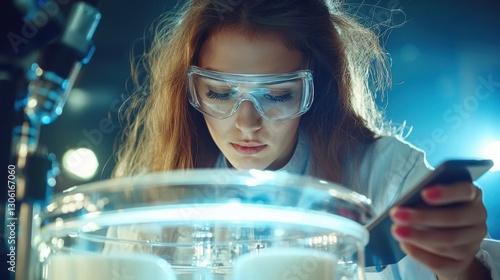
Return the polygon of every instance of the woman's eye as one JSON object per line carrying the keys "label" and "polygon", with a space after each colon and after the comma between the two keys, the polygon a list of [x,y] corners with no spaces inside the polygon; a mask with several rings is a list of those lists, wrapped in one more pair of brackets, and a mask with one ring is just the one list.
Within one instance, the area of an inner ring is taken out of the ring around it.
{"label": "woman's eye", "polygon": [[287,92],[289,93],[279,95],[267,94],[264,95],[265,98],[273,102],[278,102],[282,103],[290,101],[293,97],[291,93],[292,92]]}
{"label": "woman's eye", "polygon": [[207,98],[218,100],[222,100],[224,101],[229,100],[234,93],[234,92],[231,91],[226,93],[220,93],[210,90],[206,93]]}

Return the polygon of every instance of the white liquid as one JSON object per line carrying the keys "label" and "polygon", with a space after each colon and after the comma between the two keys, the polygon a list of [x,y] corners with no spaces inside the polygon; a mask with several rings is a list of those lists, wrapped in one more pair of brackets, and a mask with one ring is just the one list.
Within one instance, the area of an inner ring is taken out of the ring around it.
{"label": "white liquid", "polygon": [[333,255],[313,250],[303,249],[281,248],[279,249],[269,249],[263,250],[259,255],[245,255],[237,259],[234,266],[233,275],[233,280],[304,280],[308,279],[313,280],[332,280],[336,279],[336,272],[337,260]]}
{"label": "white liquid", "polygon": [[44,275],[43,279],[52,280],[66,280],[70,279],[75,280],[153,280],[157,279],[166,280],[177,280],[174,272],[168,263],[164,260],[158,257],[150,255],[132,254],[90,255],[54,255],[49,258],[44,269]]}

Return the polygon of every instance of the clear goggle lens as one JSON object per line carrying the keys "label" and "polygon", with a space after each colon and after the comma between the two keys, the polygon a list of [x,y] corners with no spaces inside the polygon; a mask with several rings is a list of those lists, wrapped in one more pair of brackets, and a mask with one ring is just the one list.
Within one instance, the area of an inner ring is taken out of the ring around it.
{"label": "clear goggle lens", "polygon": [[199,111],[207,115],[220,119],[224,119],[233,115],[239,108],[243,101],[250,101],[262,117],[272,121],[280,121],[292,119],[305,113],[311,106],[313,99],[313,80],[311,71],[303,70],[285,74],[267,74],[263,75],[253,74],[233,74],[210,71],[191,65],[188,70],[189,102]]}

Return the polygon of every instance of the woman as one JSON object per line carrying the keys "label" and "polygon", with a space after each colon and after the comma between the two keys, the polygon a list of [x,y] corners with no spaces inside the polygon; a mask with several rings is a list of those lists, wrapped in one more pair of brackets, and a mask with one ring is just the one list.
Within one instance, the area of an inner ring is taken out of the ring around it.
{"label": "woman", "polygon": [[[144,58],[147,80],[130,99],[127,118],[132,121],[125,131],[126,141],[119,150],[115,176],[167,170],[214,167],[221,168],[285,170],[299,174],[312,175],[343,184],[371,198],[377,212],[382,211],[429,170],[422,152],[392,134],[375,105],[373,96],[387,86],[389,81],[385,54],[375,34],[344,13],[340,1],[316,0],[267,1],[263,0],[194,0],[187,3],[177,17],[165,16],[157,29],[151,49]],[[379,273],[382,277],[430,279],[470,279],[489,279],[497,274],[487,252],[480,248],[486,229],[486,213],[479,189],[470,183],[463,182],[448,186],[430,186],[422,192],[423,199],[431,205],[461,204],[452,208],[392,209],[393,234],[409,257]],[[126,234],[111,230],[108,235]],[[262,85],[255,86],[255,81],[263,81]],[[421,227],[432,227],[424,232]],[[464,214],[456,220],[457,213]]]}

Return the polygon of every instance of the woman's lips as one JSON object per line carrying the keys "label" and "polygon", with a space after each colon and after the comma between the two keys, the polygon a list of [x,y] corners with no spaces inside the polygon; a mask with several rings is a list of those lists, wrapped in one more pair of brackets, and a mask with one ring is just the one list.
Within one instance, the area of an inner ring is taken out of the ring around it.
{"label": "woman's lips", "polygon": [[259,143],[231,143],[232,147],[238,152],[241,154],[246,155],[251,155],[256,154],[265,149],[267,145]]}

